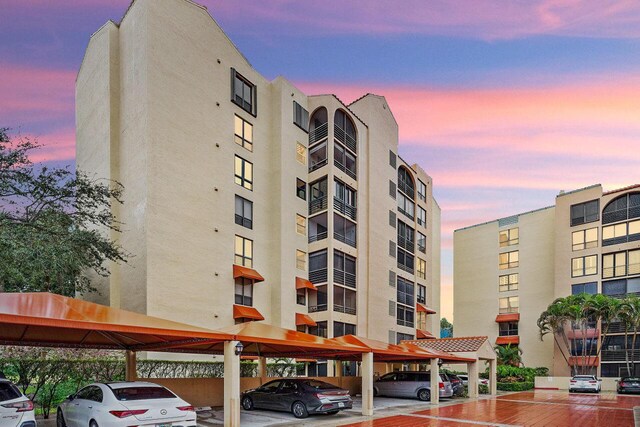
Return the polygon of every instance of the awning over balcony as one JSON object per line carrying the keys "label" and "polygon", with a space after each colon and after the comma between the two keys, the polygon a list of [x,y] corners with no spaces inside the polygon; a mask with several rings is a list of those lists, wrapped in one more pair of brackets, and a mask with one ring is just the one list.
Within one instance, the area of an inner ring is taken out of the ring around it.
{"label": "awning over balcony", "polygon": [[300,277],[296,277],[296,289],[306,289],[310,290],[317,291],[317,287],[310,281],[306,279]]}
{"label": "awning over balcony", "polygon": [[509,313],[505,314],[500,314],[497,316],[495,321],[498,323],[511,322],[518,322],[520,319],[520,314],[518,313]]}
{"label": "awning over balcony", "polygon": [[432,335],[429,331],[424,330],[416,329],[416,338],[419,339],[435,339],[436,337]]}
{"label": "awning over balcony", "polygon": [[234,264],[233,267],[233,275],[234,279],[239,278],[245,278],[253,280],[256,282],[265,281],[264,277],[259,274],[256,270],[246,267]]}
{"label": "awning over balcony", "polygon": [[514,345],[518,345],[519,343],[519,336],[515,335],[511,335],[513,336],[498,336],[496,340],[496,344],[499,345],[507,345],[509,344]]}
{"label": "awning over balcony", "polygon": [[260,321],[265,319],[258,310],[253,307],[244,306],[240,305],[233,305],[233,315],[234,319],[245,319],[256,320]]}
{"label": "awning over balcony", "polygon": [[570,356],[568,360],[570,366],[592,366],[597,367],[599,364],[599,357],[595,356],[587,356],[583,357],[579,356]]}
{"label": "awning over balcony", "polygon": [[419,312],[424,312],[428,314],[436,314],[436,311],[433,310],[420,303],[416,303],[416,311]]}
{"label": "awning over balcony", "polygon": [[300,313],[296,313],[296,326],[304,326],[302,325],[309,326],[317,326],[317,323],[309,316],[305,314]]}

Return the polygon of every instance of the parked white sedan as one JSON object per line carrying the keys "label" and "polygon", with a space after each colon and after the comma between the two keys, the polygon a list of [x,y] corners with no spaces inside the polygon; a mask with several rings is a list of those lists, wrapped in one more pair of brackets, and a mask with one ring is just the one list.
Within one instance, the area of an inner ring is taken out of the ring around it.
{"label": "parked white sedan", "polygon": [[116,383],[97,383],[86,386],[75,394],[70,396],[59,405],[57,412],[57,427],[116,427],[133,426],[176,427],[196,427],[196,414],[193,406],[178,397],[166,388],[152,383],[142,382],[120,382]]}
{"label": "parked white sedan", "polygon": [[24,396],[16,386],[8,380],[4,379],[0,379],[0,427],[36,427],[34,411],[34,404],[25,396]]}
{"label": "parked white sedan", "polygon": [[592,375],[577,375],[570,378],[569,392],[584,391],[588,391],[598,393],[601,391],[601,381]]}

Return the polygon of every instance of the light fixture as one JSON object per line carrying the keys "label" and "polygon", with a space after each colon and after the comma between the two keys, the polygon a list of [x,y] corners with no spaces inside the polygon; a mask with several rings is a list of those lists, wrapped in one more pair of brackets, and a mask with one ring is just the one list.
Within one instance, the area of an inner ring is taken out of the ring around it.
{"label": "light fixture", "polygon": [[438,357],[438,361],[437,363],[439,367],[442,367],[443,363],[443,360],[439,358]]}
{"label": "light fixture", "polygon": [[238,342],[235,347],[235,355],[238,356],[241,354],[244,348],[243,344],[240,342]]}

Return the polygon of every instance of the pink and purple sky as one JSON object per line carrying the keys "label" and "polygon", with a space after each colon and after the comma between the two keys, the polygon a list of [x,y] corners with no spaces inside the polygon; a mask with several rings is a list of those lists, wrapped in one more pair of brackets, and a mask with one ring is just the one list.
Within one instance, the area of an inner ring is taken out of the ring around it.
{"label": "pink and purple sky", "polygon": [[[403,0],[298,1],[292,0],[200,0],[258,71],[269,78],[282,74],[308,94],[333,92],[347,103],[369,91],[386,97],[400,125],[400,154],[408,160],[420,163],[434,179],[435,195],[442,209],[442,316],[452,317],[452,234],[454,229],[553,204],[557,192],[600,183],[608,190],[638,182],[640,158],[640,2],[633,0]],[[0,126],[9,126],[25,135],[37,136],[45,146],[36,159],[61,165],[73,165],[75,153],[74,116],[74,80],[90,35],[109,19],[119,22],[130,0],[0,0]]]}

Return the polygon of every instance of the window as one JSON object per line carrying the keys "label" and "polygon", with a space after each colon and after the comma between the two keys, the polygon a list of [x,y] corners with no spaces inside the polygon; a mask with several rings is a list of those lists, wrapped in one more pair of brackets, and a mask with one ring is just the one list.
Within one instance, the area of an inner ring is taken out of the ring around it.
{"label": "window", "polygon": [[235,238],[235,258],[234,260],[235,264],[251,268],[253,267],[253,241],[249,239],[236,235]]}
{"label": "window", "polygon": [[248,306],[252,306],[253,286],[253,280],[244,278],[236,278],[235,281],[235,304],[238,304]]}
{"label": "window", "polygon": [[416,328],[422,330],[427,330],[427,313],[425,312],[420,311],[416,311]]}
{"label": "window", "polygon": [[327,282],[327,264],[328,258],[326,249],[314,252],[309,254],[309,280],[314,284]]}
{"label": "window", "polygon": [[403,304],[412,307],[414,306],[414,283],[408,280],[398,276],[397,281],[397,300],[398,304]]}
{"label": "window", "polygon": [[351,177],[351,178],[356,179],[357,175],[356,157],[352,153],[345,149],[341,144],[335,143],[334,146],[334,165]]}
{"label": "window", "polygon": [[417,302],[422,304],[426,304],[426,287],[418,284],[417,287]]}
{"label": "window", "polygon": [[589,229],[577,231],[572,233],[572,250],[574,251],[592,248],[597,247],[598,243],[598,228],[591,228]]}
{"label": "window", "polygon": [[515,274],[503,275],[499,276],[499,292],[502,292],[518,290],[518,285],[519,277],[518,273],[513,273]]}
{"label": "window", "polygon": [[325,177],[309,185],[309,213],[310,215],[323,210],[327,209],[327,194],[328,182],[326,177]]}
{"label": "window", "polygon": [[597,294],[597,282],[588,282],[590,283],[586,283],[576,284],[572,285],[572,295],[580,294],[582,293],[593,294]]}
{"label": "window", "polygon": [[518,322],[503,322],[499,323],[499,336],[513,336],[518,335]]}
{"label": "window", "polygon": [[320,285],[316,287],[318,288],[317,292],[308,294],[309,304],[308,308],[310,313],[315,312],[327,311],[328,305],[328,300],[327,285]]}
{"label": "window", "polygon": [[245,148],[250,151],[252,151],[253,143],[253,125],[238,116],[235,116],[235,143]]}
{"label": "window", "polygon": [[519,228],[511,228],[513,229],[503,230],[499,232],[499,239],[500,247],[504,247],[519,244]]}
{"label": "window", "polygon": [[296,292],[296,303],[299,305],[306,305],[306,289],[302,288],[304,289],[297,289]]}
{"label": "window", "polygon": [[356,335],[356,325],[347,323],[339,322],[334,322],[334,337],[338,337],[346,335]]}
{"label": "window", "polygon": [[640,278],[632,278],[628,279],[620,279],[608,281],[603,281],[602,286],[602,293],[606,295],[613,296],[623,296],[627,294],[640,294]]}
{"label": "window", "polygon": [[426,253],[426,236],[420,232],[417,232],[417,242],[418,250],[421,252]]}
{"label": "window", "polygon": [[355,248],[357,242],[356,227],[355,223],[343,217],[338,214],[334,213],[334,238],[346,244]]}
{"label": "window", "polygon": [[415,191],[413,178],[410,172],[406,168],[401,166],[398,170],[398,190],[405,194],[405,195],[411,199],[415,199]]}
{"label": "window", "polygon": [[235,183],[249,190],[253,190],[253,164],[242,158],[238,156],[235,156]]}
{"label": "window", "polygon": [[414,335],[410,334],[407,334],[398,332],[396,335],[397,339],[396,344],[400,344],[401,342],[406,340],[409,341],[414,340]]}
{"label": "window", "polygon": [[307,160],[307,158],[306,147],[302,144],[300,142],[296,142],[296,159],[300,164],[305,165]]}
{"label": "window", "polygon": [[391,167],[396,168],[396,161],[397,157],[395,153],[393,151],[389,150],[389,163]]}
{"label": "window", "polygon": [[403,326],[414,327],[414,308],[398,304],[397,307],[397,324]]}
{"label": "window", "polygon": [[235,197],[235,223],[242,226],[247,228],[252,229],[253,211],[253,204],[252,202],[237,195]]}
{"label": "window", "polygon": [[334,138],[343,143],[352,151],[355,153],[357,151],[356,136],[356,130],[352,121],[344,111],[340,110],[336,110],[334,117]]}
{"label": "window", "polygon": [[310,217],[309,220],[309,235],[308,242],[310,243],[326,239],[327,237],[328,226],[327,223],[327,214],[325,211],[324,213]]}
{"label": "window", "polygon": [[398,247],[397,250],[397,266],[403,270],[408,272],[412,274],[414,273],[414,256],[408,252]]}
{"label": "window", "polygon": [[299,104],[295,101],[293,101],[293,120],[294,124],[301,128],[303,130],[308,132],[309,116],[309,112]]}
{"label": "window", "polygon": [[414,229],[410,227],[402,221],[398,221],[397,234],[397,242],[398,246],[403,248],[408,251],[413,253],[415,250],[415,243],[414,239],[415,233]]}
{"label": "window", "polygon": [[334,209],[354,220],[356,220],[357,215],[357,194],[355,190],[349,186],[338,180],[335,180]]}
{"label": "window", "polygon": [[510,297],[499,298],[499,314],[513,313],[517,313],[519,308],[519,300],[518,296],[514,296]]}
{"label": "window", "polygon": [[333,286],[334,295],[334,301],[333,311],[338,312],[355,315],[357,314],[357,304],[356,291],[336,285]]}
{"label": "window", "polygon": [[415,203],[403,194],[398,192],[397,203],[398,201],[398,210],[403,214],[409,218],[413,220],[415,215]]}
{"label": "window", "polygon": [[608,203],[603,210],[602,222],[605,224],[640,217],[640,193],[631,193],[620,196]]}
{"label": "window", "polygon": [[327,321],[318,321],[317,323],[316,321],[316,326],[309,326],[309,334],[321,337],[327,338]]}
{"label": "window", "polygon": [[596,199],[588,202],[572,205],[570,209],[571,220],[570,222],[571,226],[574,226],[599,220],[599,200]]}
{"label": "window", "polygon": [[296,181],[296,193],[297,197],[301,199],[306,201],[306,182],[299,178],[297,178]]}
{"label": "window", "polygon": [[356,264],[357,266],[356,258],[337,250],[334,250],[334,282],[337,283],[354,288],[356,287]]}
{"label": "window", "polygon": [[306,236],[306,218],[300,214],[296,214],[296,232],[301,235]]}
{"label": "window", "polygon": [[418,180],[418,189],[417,191],[419,199],[423,201],[426,201],[426,186],[424,182],[420,180]]}
{"label": "window", "polygon": [[640,240],[640,220],[637,220],[626,223],[622,223],[603,227],[602,232],[602,245],[605,246]]}
{"label": "window", "polygon": [[309,172],[317,169],[327,164],[327,144],[326,139],[323,143],[317,144],[309,149]]}
{"label": "window", "polygon": [[300,270],[306,270],[306,252],[300,250],[296,250],[296,268]]}
{"label": "window", "polygon": [[519,266],[519,251],[511,251],[513,252],[499,253],[499,269],[504,270],[504,269],[515,268]]}
{"label": "window", "polygon": [[602,257],[602,278],[622,277],[623,276],[640,274],[640,250],[631,250],[608,254],[604,254]]}
{"label": "window", "polygon": [[417,262],[416,273],[417,277],[422,279],[426,279],[426,261],[422,259],[418,258],[417,257]]}
{"label": "window", "polygon": [[426,227],[426,211],[422,207],[418,207],[418,212],[417,221],[418,225],[420,225],[424,227]]}
{"label": "window", "polygon": [[588,275],[592,275],[597,273],[597,256],[593,255],[589,256],[574,258],[572,260],[572,277],[579,277]]}
{"label": "window", "polygon": [[255,85],[241,75],[233,68],[231,68],[231,80],[232,84],[231,91],[231,100],[240,107],[255,116],[257,113],[256,103],[257,93]]}

